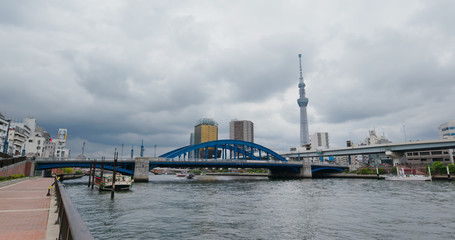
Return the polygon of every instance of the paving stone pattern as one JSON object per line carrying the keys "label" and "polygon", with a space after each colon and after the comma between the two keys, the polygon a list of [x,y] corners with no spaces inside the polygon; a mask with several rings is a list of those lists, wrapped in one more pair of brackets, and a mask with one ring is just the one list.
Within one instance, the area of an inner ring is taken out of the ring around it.
{"label": "paving stone pattern", "polygon": [[0,239],[22,240],[23,239],[32,240],[45,239],[50,205],[51,197],[46,196],[48,189],[53,182],[53,178],[31,178],[27,180],[2,187],[0,187]]}

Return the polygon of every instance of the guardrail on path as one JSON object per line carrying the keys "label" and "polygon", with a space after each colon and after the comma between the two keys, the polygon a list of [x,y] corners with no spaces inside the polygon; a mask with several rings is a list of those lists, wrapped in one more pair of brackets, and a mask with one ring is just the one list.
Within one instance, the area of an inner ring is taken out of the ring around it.
{"label": "guardrail on path", "polygon": [[66,192],[62,183],[55,178],[55,183],[56,187],[55,190],[57,199],[58,213],[58,222],[60,226],[59,235],[59,239],[89,240],[94,239],[82,218]]}

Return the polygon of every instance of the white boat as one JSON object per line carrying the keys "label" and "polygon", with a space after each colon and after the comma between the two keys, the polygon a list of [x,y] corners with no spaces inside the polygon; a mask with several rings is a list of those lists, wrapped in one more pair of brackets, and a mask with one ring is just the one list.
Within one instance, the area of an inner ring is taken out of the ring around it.
{"label": "white boat", "polygon": [[431,176],[418,175],[414,174],[405,174],[404,169],[399,170],[397,167],[397,176],[387,176],[386,175],[385,180],[394,181],[431,181]]}
{"label": "white boat", "polygon": [[[134,181],[131,176],[124,175],[117,173],[116,176],[115,186],[115,190],[130,190],[134,183]],[[112,190],[113,176],[112,174],[104,174],[102,180],[100,175],[95,176],[95,185],[101,190]]]}

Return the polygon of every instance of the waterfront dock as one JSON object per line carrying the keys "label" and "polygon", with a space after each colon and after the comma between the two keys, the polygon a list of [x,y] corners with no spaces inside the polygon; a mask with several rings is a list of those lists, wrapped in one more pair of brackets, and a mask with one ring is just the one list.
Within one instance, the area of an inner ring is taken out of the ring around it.
{"label": "waterfront dock", "polygon": [[[47,196],[48,190],[54,181],[54,178],[45,178],[33,177],[4,186],[0,186],[0,239],[13,239],[17,240],[24,239],[56,239],[58,236],[58,225],[55,225],[55,201],[54,194]],[[48,232],[46,237],[47,230]]]}

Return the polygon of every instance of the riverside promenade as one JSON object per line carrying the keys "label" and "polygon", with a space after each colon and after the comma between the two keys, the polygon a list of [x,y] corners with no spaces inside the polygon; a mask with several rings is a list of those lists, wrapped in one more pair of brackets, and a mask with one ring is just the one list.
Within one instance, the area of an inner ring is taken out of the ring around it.
{"label": "riverside promenade", "polygon": [[47,196],[48,188],[53,184],[54,178],[46,178],[34,177],[4,186],[0,186],[0,239],[20,240],[23,239],[33,240],[44,239],[56,239],[58,236],[58,225],[55,225],[56,214],[55,211],[55,195]]}

